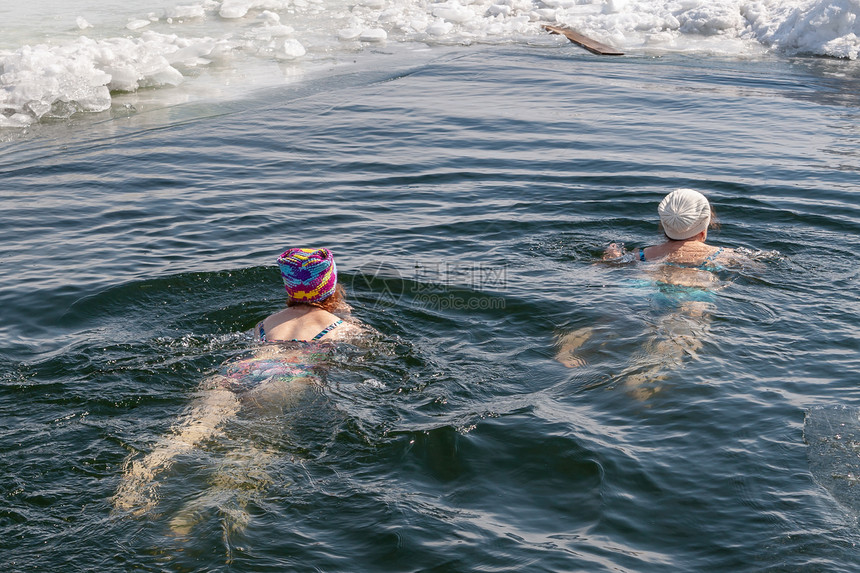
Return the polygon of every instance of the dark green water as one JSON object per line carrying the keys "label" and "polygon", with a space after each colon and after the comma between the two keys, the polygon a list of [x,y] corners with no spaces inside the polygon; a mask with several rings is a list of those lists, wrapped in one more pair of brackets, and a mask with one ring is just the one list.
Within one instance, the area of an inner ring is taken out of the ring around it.
{"label": "dark green water", "polygon": [[[803,425],[807,412],[839,412],[841,425],[858,419],[844,414],[860,406],[858,328],[860,70],[855,63],[820,60],[717,61],[685,57],[601,59],[576,51],[497,47],[453,50],[433,60],[315,82],[241,102],[178,107],[147,115],[45,126],[0,146],[0,308],[0,550],[13,571],[856,571],[858,564],[857,494],[833,468],[853,467],[856,450],[806,446],[833,438],[834,424]],[[255,346],[244,332],[284,302],[274,259],[290,245],[328,246],[335,252],[355,316],[382,333],[369,347],[340,349],[323,385],[285,408],[243,411],[158,478],[158,504],[142,516],[112,509],[126,464],[150,452],[193,404],[202,381],[224,361]],[[757,263],[725,273],[706,317],[680,313],[677,301],[639,283],[636,266],[600,264],[602,249],[613,239],[635,246],[657,243],[656,206],[675,187],[698,188],[712,200],[723,226],[710,243],[746,249]],[[553,360],[555,336],[591,327],[584,367],[569,369]]]}

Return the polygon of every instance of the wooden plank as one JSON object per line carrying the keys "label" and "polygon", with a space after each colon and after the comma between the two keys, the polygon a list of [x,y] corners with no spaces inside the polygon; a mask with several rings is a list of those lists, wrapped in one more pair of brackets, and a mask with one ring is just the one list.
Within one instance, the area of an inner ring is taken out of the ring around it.
{"label": "wooden plank", "polygon": [[544,25],[543,28],[552,33],[563,35],[572,42],[584,48],[593,53],[601,55],[624,55],[624,53],[612,47],[589,38],[569,28],[552,25]]}

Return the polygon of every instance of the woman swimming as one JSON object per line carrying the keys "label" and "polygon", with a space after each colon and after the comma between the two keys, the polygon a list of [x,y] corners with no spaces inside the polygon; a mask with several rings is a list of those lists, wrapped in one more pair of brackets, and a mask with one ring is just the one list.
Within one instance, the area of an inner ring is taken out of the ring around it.
{"label": "woman swimming", "polygon": [[354,337],[361,333],[360,327],[337,316],[335,312],[347,313],[350,309],[345,300],[343,287],[337,282],[337,269],[332,253],[327,249],[292,248],[281,254],[277,261],[287,295],[286,308],[267,317],[254,327],[254,335],[260,342],[271,343],[260,349],[253,357],[228,362],[222,370],[222,381],[228,389],[238,393],[254,392],[259,393],[271,388],[272,384],[302,381],[312,375],[333,347],[330,343]]}
{"label": "woman swimming", "polygon": [[294,248],[286,250],[277,260],[288,297],[287,308],[271,315],[256,325],[255,333],[262,342],[297,341],[314,342],[324,340],[338,340],[355,333],[355,325],[344,321],[333,313],[340,311],[345,311],[349,308],[344,301],[344,290],[337,282],[336,264],[330,251],[326,249],[313,249]]}
{"label": "woman swimming", "polygon": [[[219,434],[224,423],[243,409],[262,415],[276,415],[302,400],[310,388],[319,386],[319,377],[336,342],[355,338],[366,330],[360,326],[333,313],[347,314],[350,309],[344,299],[344,291],[337,281],[337,269],[332,253],[327,249],[292,248],[281,254],[278,263],[287,295],[287,307],[265,318],[253,328],[253,337],[264,344],[255,349],[253,356],[227,361],[218,372],[203,382],[198,396],[182,420],[141,459],[129,461],[113,501],[116,508],[142,514],[157,502],[155,478],[170,467],[177,456],[189,451],[205,440]],[[265,467],[266,453],[247,450],[230,454],[248,460],[249,467]],[[184,532],[188,519],[176,517],[172,526],[175,532]]]}
{"label": "woman swimming", "polygon": [[[739,258],[734,249],[715,247],[706,243],[709,228],[716,226],[715,216],[707,199],[699,192],[689,189],[677,189],[664,197],[658,208],[661,227],[667,239],[661,244],[628,251],[621,244],[611,243],[603,255],[604,262],[639,263],[644,274],[628,282],[637,294],[643,293],[660,312],[656,316],[645,319],[652,334],[646,338],[636,361],[621,373],[626,386],[635,387],[637,395],[644,397],[654,392],[656,388],[645,388],[665,377],[667,370],[682,366],[688,356],[695,356],[707,336],[717,291],[728,285],[720,276],[720,271]],[[558,337],[556,359],[569,368],[586,365],[580,350],[592,337],[595,331],[608,325],[597,325],[578,329]]]}
{"label": "woman swimming", "polygon": [[664,197],[658,207],[661,227],[667,240],[659,245],[641,248],[629,253],[624,250],[623,245],[611,242],[604,255],[603,260],[655,261],[675,265],[681,268],[699,268],[706,270],[715,267],[732,254],[732,249],[726,249],[706,244],[708,229],[716,226],[716,217],[707,199],[697,191],[689,189],[677,189]]}

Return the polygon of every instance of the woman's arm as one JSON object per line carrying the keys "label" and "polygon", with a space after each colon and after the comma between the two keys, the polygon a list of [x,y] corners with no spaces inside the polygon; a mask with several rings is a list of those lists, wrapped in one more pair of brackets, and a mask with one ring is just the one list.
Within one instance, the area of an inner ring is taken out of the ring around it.
{"label": "woman's arm", "polygon": [[606,249],[602,258],[603,261],[621,262],[624,263],[634,262],[637,260],[645,261],[644,254],[644,249],[636,249],[632,251],[627,251],[624,247],[623,243],[616,243],[612,242]]}
{"label": "woman's arm", "polygon": [[605,251],[603,256],[603,260],[614,260],[623,257],[625,253],[623,246],[623,244],[619,245],[620,244],[614,242],[609,244]]}

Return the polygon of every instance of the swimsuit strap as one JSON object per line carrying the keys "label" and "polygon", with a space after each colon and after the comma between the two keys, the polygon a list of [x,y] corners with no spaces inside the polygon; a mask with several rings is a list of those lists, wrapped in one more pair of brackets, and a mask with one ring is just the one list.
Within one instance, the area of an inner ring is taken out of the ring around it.
{"label": "swimsuit strap", "polygon": [[320,339],[324,337],[327,333],[331,331],[338,326],[343,323],[343,319],[339,319],[328,326],[311,339],[311,341],[315,341]]}
{"label": "swimsuit strap", "polygon": [[[338,320],[328,326],[312,338],[309,340],[316,341],[324,337],[325,335],[344,322],[342,319],[338,319]],[[260,334],[260,340],[263,342],[267,342],[263,324],[263,320],[256,326],[259,330]],[[302,340],[292,339],[291,342],[303,342]]]}
{"label": "swimsuit strap", "polygon": [[717,271],[723,268],[722,266],[714,260],[723,252],[722,246],[715,251],[706,257],[702,264],[696,267],[705,271]]}
{"label": "swimsuit strap", "polygon": [[723,248],[718,248],[717,250],[706,258],[705,261],[713,261],[715,257],[717,257],[723,250]]}
{"label": "swimsuit strap", "polygon": [[717,270],[722,267],[718,264],[712,267],[711,263],[715,263],[715,259],[723,250],[722,248],[718,248],[715,252],[708,256],[698,268],[705,270]]}
{"label": "swimsuit strap", "polygon": [[646,261],[644,250],[644,248],[640,249],[639,250],[639,257],[640,261]]}

